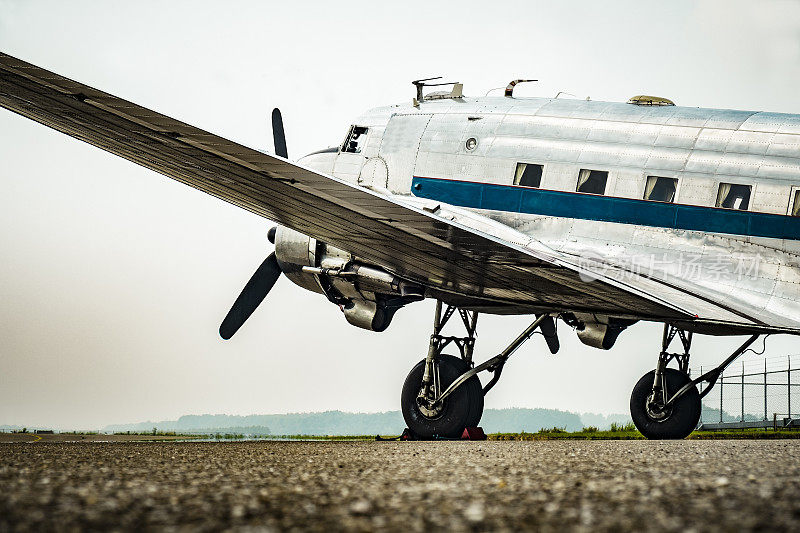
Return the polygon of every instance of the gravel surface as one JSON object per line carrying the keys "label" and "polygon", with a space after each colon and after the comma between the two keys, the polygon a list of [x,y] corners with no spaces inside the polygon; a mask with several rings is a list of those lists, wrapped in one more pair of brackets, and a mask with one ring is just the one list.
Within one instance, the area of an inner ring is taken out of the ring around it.
{"label": "gravel surface", "polygon": [[0,531],[119,529],[358,531],[453,530],[457,531],[652,530],[683,531],[800,530],[800,441],[713,441],[425,442],[60,443],[0,444]]}
{"label": "gravel surface", "polygon": [[24,433],[8,433],[0,432],[0,445],[7,443],[30,443],[39,441],[48,442],[119,442],[142,441],[165,441],[186,440],[189,436],[185,435],[167,436],[163,435],[129,434],[112,435],[99,433],[95,434],[62,433],[46,434]]}

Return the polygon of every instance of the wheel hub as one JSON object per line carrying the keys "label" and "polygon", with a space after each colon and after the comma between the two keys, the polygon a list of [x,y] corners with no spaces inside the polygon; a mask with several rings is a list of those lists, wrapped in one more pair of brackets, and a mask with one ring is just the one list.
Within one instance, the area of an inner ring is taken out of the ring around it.
{"label": "wheel hub", "polygon": [[648,399],[645,406],[647,415],[654,421],[663,421],[669,418],[672,412],[672,407],[664,407],[661,403],[656,401],[654,397],[656,393],[653,393]]}
{"label": "wheel hub", "polygon": [[440,416],[444,407],[441,402],[437,403],[433,403],[427,398],[424,390],[421,390],[417,398],[417,405],[421,414],[427,418],[434,419]]}

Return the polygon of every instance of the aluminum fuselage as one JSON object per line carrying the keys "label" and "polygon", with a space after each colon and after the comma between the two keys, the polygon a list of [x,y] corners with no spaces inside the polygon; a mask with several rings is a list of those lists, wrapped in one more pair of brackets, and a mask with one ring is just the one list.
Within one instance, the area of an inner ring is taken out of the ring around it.
{"label": "aluminum fuselage", "polygon": [[[792,216],[800,189],[800,115],[557,99],[488,97],[439,100],[371,109],[352,124],[368,129],[354,153],[339,149],[306,156],[301,162],[342,179],[410,200],[444,203],[456,210],[467,210],[534,239],[559,252],[612,264],[670,282],[687,283],[702,297],[740,309],[757,309],[762,320],[774,326],[800,329],[800,217]],[[748,185],[751,191],[747,210],[716,208],[721,184]],[[678,179],[675,194],[671,203],[644,200],[649,176]],[[577,192],[581,169],[608,172],[602,195]],[[542,165],[541,180],[537,188],[514,185],[518,163]]]}

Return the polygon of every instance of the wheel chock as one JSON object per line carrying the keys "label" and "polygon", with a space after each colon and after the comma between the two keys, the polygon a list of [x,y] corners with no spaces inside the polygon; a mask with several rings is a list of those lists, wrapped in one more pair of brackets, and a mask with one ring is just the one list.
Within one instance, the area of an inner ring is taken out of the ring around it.
{"label": "wheel chock", "polygon": [[404,441],[410,441],[423,440],[408,428],[405,428],[403,432],[399,438],[399,440]]}
{"label": "wheel chock", "polygon": [[487,440],[487,436],[481,427],[468,427],[464,429],[461,438],[463,440]]}

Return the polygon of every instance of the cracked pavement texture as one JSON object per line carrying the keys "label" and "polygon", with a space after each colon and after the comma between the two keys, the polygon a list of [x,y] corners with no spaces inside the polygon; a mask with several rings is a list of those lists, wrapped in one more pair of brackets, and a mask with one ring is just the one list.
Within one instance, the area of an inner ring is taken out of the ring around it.
{"label": "cracked pavement texture", "polygon": [[649,530],[666,531],[800,530],[800,440],[724,441],[363,442],[85,443],[0,444],[0,531],[152,530],[387,531]]}

